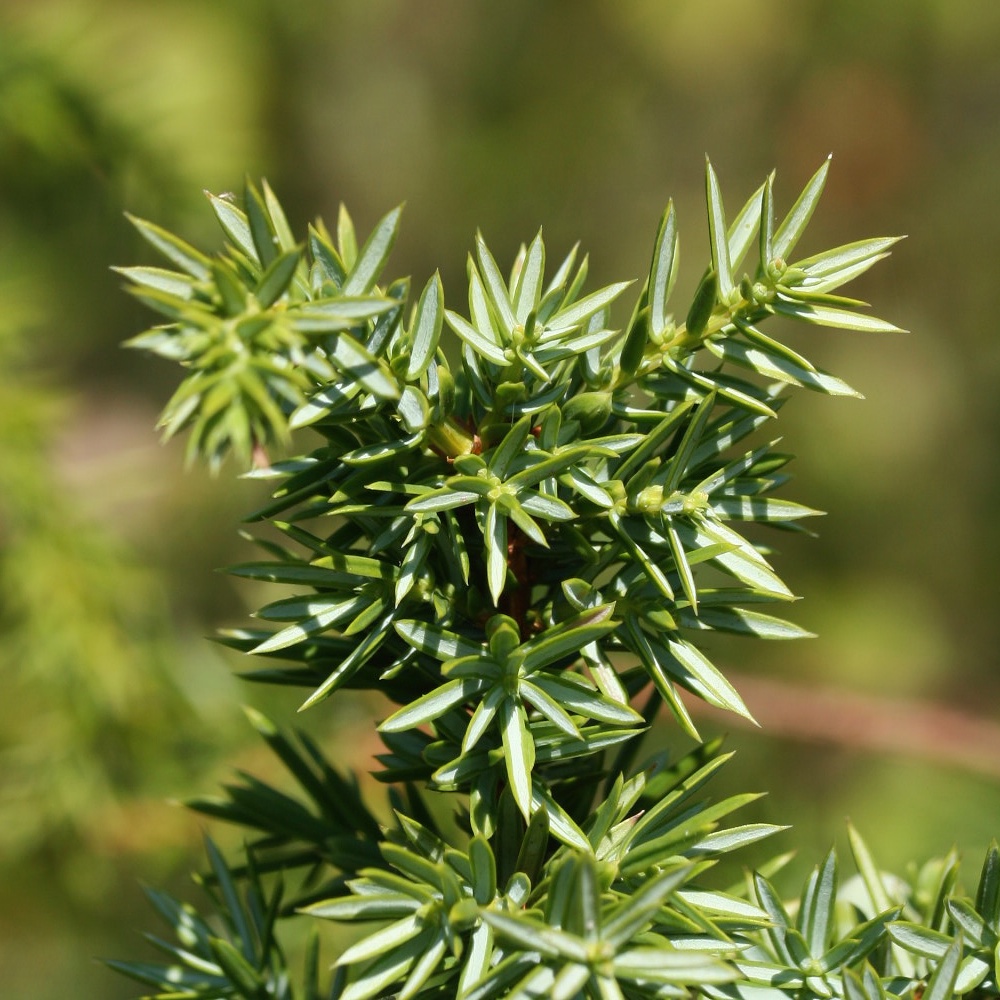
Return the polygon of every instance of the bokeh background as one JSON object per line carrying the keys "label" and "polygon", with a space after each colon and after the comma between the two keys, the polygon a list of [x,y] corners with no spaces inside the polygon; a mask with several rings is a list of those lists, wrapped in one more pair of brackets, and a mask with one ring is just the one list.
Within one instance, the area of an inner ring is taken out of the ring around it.
{"label": "bokeh background", "polygon": [[[646,268],[659,213],[671,195],[680,213],[684,267],[677,296],[689,295],[707,256],[703,200],[704,154],[711,154],[732,212],[774,166],[783,207],[831,151],[831,178],[803,252],[867,236],[908,233],[910,238],[856,290],[910,334],[880,338],[816,329],[795,341],[810,357],[865,392],[867,402],[798,395],[783,413],[785,444],[799,456],[793,497],[829,511],[818,540],[783,537],[778,567],[804,600],[796,619],[821,635],[810,644],[729,644],[718,654],[739,676],[764,733],[731,729],[730,787],[770,791],[757,816],[795,824],[804,867],[856,822],[886,868],[959,846],[973,867],[1000,824],[999,614],[996,610],[1000,561],[1000,347],[997,314],[1000,214],[1000,5],[994,0],[361,0],[0,0],[0,982],[6,998],[125,998],[138,992],[94,960],[145,954],[136,927],[155,927],[138,882],[160,883],[185,894],[204,825],[170,801],[210,790],[237,766],[269,772],[239,708],[248,701],[288,720],[295,702],[237,682],[234,662],[202,638],[220,624],[239,622],[255,595],[212,570],[244,556],[236,522],[259,499],[253,484],[184,469],[179,446],[157,444],[153,423],[176,377],[169,366],[118,348],[151,319],[122,293],[109,265],[153,262],[122,215],[126,209],[214,247],[213,220],[200,190],[240,190],[244,176],[268,176],[297,227],[346,203],[362,229],[400,201],[408,203],[392,266],[421,283],[440,266],[449,302],[462,303],[465,255],[479,226],[503,260],[542,225],[553,254],[581,238],[597,281],[637,276]],[[372,738],[357,714],[325,705],[305,719],[341,764],[366,768]],[[724,732],[732,720],[709,718],[707,732]]]}

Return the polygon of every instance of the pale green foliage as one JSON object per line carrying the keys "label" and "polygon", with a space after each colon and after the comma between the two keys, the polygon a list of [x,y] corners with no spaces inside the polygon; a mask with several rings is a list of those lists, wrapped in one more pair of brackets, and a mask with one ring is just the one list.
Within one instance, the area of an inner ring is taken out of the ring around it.
{"label": "pale green foliage", "polygon": [[57,459],[58,438],[74,407],[67,390],[31,372],[30,351],[42,293],[29,282],[6,277],[2,293],[6,308],[0,321],[0,611],[0,700],[18,710],[6,713],[0,735],[0,850],[12,865],[58,847],[59,864],[71,868],[80,845],[100,840],[125,795],[156,780],[173,785],[183,777],[199,724],[192,705],[172,679],[173,661],[181,649],[172,639],[167,605],[149,568],[142,566],[128,546],[80,508],[79,497],[67,485]]}
{"label": "pale green foliage", "polygon": [[[921,886],[887,889],[859,836],[853,839],[862,890],[842,892],[833,853],[811,875],[796,906],[783,902],[762,872],[736,888],[712,888],[706,877],[717,858],[775,833],[769,824],[729,825],[728,816],[757,797],[739,794],[713,804],[701,790],[726,759],[710,744],[676,761],[636,762],[644,732],[663,704],[695,739],[699,736],[679,690],[748,717],[739,694],[701,648],[702,633],[721,630],[777,640],[806,635],[775,612],[794,597],[744,523],[794,530],[815,511],[779,496],[790,456],[750,438],[776,418],[788,387],[858,395],[761,328],[772,316],[868,333],[896,330],[835,291],[885,256],[893,239],[869,239],[796,260],[792,255],[824,188],[825,163],[786,215],[775,216],[771,176],[730,221],[711,165],[706,174],[711,261],[681,321],[671,311],[678,241],[675,211],[669,205],[656,234],[649,275],[637,288],[625,326],[611,317],[629,282],[586,291],[587,263],[574,250],[550,273],[540,234],[502,271],[480,235],[468,263],[468,310],[449,309],[437,274],[408,307],[409,282],[382,278],[400,214],[389,212],[361,245],[343,209],[334,239],[319,222],[297,244],[270,189],[247,185],[242,205],[211,197],[227,245],[211,257],[145,221],[137,228],[178,270],[122,268],[132,291],[169,320],[132,341],[191,369],[162,418],[168,435],[190,428],[189,453],[216,465],[230,452],[259,464],[291,428],[310,425],[323,439],[311,453],[256,471],[278,483],[272,502],[253,516],[276,527],[283,541],[261,540],[268,559],[232,568],[237,575],[296,588],[257,613],[274,628],[230,631],[226,643],[283,662],[254,672],[258,680],[309,688],[305,708],[347,687],[379,690],[400,706],[381,722],[380,780],[388,785],[394,820],[387,828],[309,739],[296,743],[258,715],[253,721],[302,788],[304,801],[250,778],[193,807],[258,832],[244,869],[229,870],[210,847],[223,936],[159,895],[153,900],[181,938],[171,966],[116,964],[169,996],[316,997],[315,951],[302,988],[291,988],[272,931],[282,892],[262,887],[269,872],[297,875],[293,907],[320,918],[378,925],[336,957],[329,996],[355,1000],[383,997],[654,998],[698,992],[717,999],[875,998],[912,993],[922,982],[933,999],[995,982],[999,869],[992,849],[975,904],[957,895],[952,864],[924,903]],[[448,832],[426,806],[422,787],[454,793],[461,837]]]}

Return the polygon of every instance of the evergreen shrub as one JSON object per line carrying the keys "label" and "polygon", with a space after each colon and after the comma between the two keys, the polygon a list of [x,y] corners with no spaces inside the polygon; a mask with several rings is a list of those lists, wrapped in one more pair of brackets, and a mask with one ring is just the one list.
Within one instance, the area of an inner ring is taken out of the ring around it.
{"label": "evergreen shrub", "polygon": [[[377,691],[392,703],[377,727],[384,748],[375,765],[389,808],[364,800],[355,777],[332,764],[316,741],[249,712],[253,724],[287,770],[294,792],[245,776],[192,808],[245,829],[245,857],[229,862],[210,840],[202,910],[153,889],[148,896],[173,938],[150,937],[163,961],[109,963],[165,998],[448,998],[661,998],[696,994],[716,1000],[873,1000],[998,995],[1000,855],[994,842],[973,892],[962,889],[955,853],[924,865],[909,882],[881,870],[855,829],[848,835],[855,874],[844,880],[833,850],[813,869],[797,897],[782,896],[772,882],[783,855],[730,884],[719,884],[717,862],[782,829],[732,818],[757,795],[711,798],[711,778],[728,760],[716,741],[702,743],[689,709],[692,698],[749,717],[744,700],[702,647],[713,630],[782,641],[806,635],[783,616],[792,596],[757,525],[795,532],[817,512],[784,497],[789,459],[770,430],[792,389],[855,397],[857,392],[776,338],[774,319],[877,334],[896,330],[838,291],[889,253],[895,239],[874,237],[796,259],[795,248],[821,196],[829,163],[824,163],[786,214],[775,214],[772,175],[730,216],[710,163],[705,173],[711,259],[688,304],[672,312],[679,245],[675,209],[669,204],[654,235],[649,273],[642,281],[588,289],[588,260],[575,249],[552,267],[540,233],[503,270],[480,235],[468,260],[467,306],[449,308],[437,273],[412,292],[409,279],[384,276],[401,213],[394,209],[361,241],[343,208],[333,234],[318,220],[299,241],[269,186],[247,183],[242,199],[209,196],[226,242],[208,254],[147,221],[132,220],[169,266],[120,268],[131,292],[165,319],[129,344],[180,363],[187,373],[162,415],[165,435],[188,432],[188,456],[217,468],[228,455],[274,485],[272,500],[248,519],[260,525],[261,559],[230,568],[234,575],[290,588],[256,613],[263,626],[224,632],[221,641],[261,660],[253,680],[304,688],[309,709],[346,690]],[[697,743],[686,755],[643,754],[644,738],[662,714]],[[287,920],[313,922],[303,965],[289,971],[281,930]],[[355,924],[354,943],[320,960],[320,922]],[[315,447],[292,459],[270,460],[307,426]]]}

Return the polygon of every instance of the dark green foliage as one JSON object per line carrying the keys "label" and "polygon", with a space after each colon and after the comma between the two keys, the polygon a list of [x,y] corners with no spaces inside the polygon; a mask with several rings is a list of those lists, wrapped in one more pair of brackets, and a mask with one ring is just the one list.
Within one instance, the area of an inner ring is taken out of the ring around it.
{"label": "dark green foliage", "polygon": [[[216,466],[231,451],[276,483],[272,501],[252,519],[271,522],[282,540],[261,539],[266,559],[233,567],[233,574],[295,588],[257,613],[274,627],[230,632],[224,642],[277,662],[250,676],[307,688],[306,708],[347,687],[380,691],[398,705],[378,726],[386,751],[378,757],[394,820],[385,826],[309,739],[292,740],[258,715],[252,721],[300,785],[298,799],[244,774],[220,799],[199,799],[193,807],[253,831],[245,866],[229,870],[210,845],[210,879],[227,933],[216,938],[184,907],[154,896],[185,948],[168,947],[180,970],[116,963],[168,996],[315,997],[315,952],[302,987],[291,987],[272,929],[292,912],[361,925],[367,933],[336,956],[329,996],[353,1000],[383,997],[654,998],[686,994],[757,1000],[925,994],[935,999],[976,988],[996,991],[1000,864],[992,848],[974,904],[960,896],[952,863],[927,902],[924,882],[886,885],[858,835],[851,836],[860,877],[841,887],[834,852],[813,871],[797,903],[783,900],[762,871],[735,888],[713,887],[708,874],[718,858],[775,833],[773,825],[728,823],[753,794],[713,802],[702,790],[727,757],[707,745],[676,761],[638,761],[643,734],[663,704],[692,738],[699,736],[679,691],[748,717],[742,698],[702,649],[702,633],[720,630],[779,640],[806,635],[779,612],[794,597],[744,523],[795,530],[815,512],[782,496],[789,457],[757,433],[776,417],[788,386],[856,396],[851,388],[760,329],[772,315],[850,331],[894,331],[835,291],[886,255],[894,240],[870,239],[794,261],[791,257],[824,187],[825,163],[783,220],[775,216],[770,176],[730,222],[711,165],[706,174],[711,261],[680,323],[668,309],[677,269],[677,224],[672,204],[660,220],[650,267],[623,328],[611,316],[629,282],[587,291],[587,260],[573,251],[549,273],[540,234],[502,271],[480,235],[468,263],[468,310],[449,309],[437,274],[409,307],[409,281],[383,278],[400,211],[385,215],[361,247],[343,209],[334,239],[319,222],[297,243],[269,187],[247,184],[242,205],[211,197],[227,245],[211,257],[144,221],[138,229],[178,270],[122,268],[133,292],[169,320],[130,342],[182,363],[191,371],[163,414],[167,434],[190,429],[189,454]],[[322,440],[308,455],[268,464],[266,450],[308,424]],[[434,818],[424,788],[453,793],[458,832]],[[296,879],[289,905],[269,879]]]}

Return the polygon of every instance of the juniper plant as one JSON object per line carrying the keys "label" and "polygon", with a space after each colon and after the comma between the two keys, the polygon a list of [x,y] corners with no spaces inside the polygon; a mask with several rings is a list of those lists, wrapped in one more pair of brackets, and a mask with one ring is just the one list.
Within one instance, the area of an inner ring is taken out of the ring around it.
{"label": "juniper plant", "polygon": [[[347,689],[377,690],[397,706],[381,720],[377,778],[387,786],[390,824],[307,735],[285,733],[255,711],[249,717],[299,786],[293,795],[244,774],[221,797],[197,799],[192,807],[250,831],[245,859],[232,865],[208,842],[210,916],[159,892],[149,896],[177,940],[150,939],[167,955],[164,963],[112,962],[163,997],[329,998],[660,998],[695,993],[717,1000],[883,1000],[889,994],[939,1000],[962,992],[997,995],[1000,930],[1000,853],[991,847],[974,899],[961,894],[954,855],[924,867],[912,885],[883,875],[855,830],[850,842],[857,875],[841,885],[834,852],[813,870],[798,900],[782,900],[769,880],[780,858],[731,887],[711,881],[716,860],[777,832],[773,825],[730,820],[754,794],[711,800],[704,789],[728,756],[701,739],[682,693],[749,718],[745,702],[701,647],[704,634],[717,630],[777,640],[806,634],[780,613],[793,596],[745,523],[793,530],[817,512],[783,497],[789,458],[766,433],[791,387],[848,397],[858,393],[763,330],[773,317],[867,333],[896,330],[836,291],[888,254],[893,238],[871,238],[795,260],[795,249],[821,195],[829,164],[823,164],[785,216],[775,216],[772,176],[729,218],[711,164],[705,172],[711,259],[685,313],[670,307],[679,262],[674,206],[661,217],[646,280],[587,290],[588,261],[575,248],[553,268],[539,233],[504,272],[480,235],[468,260],[468,309],[449,309],[436,273],[411,301],[409,280],[383,277],[401,213],[390,211],[362,243],[342,208],[334,236],[318,221],[298,243],[271,189],[248,183],[242,201],[211,196],[226,244],[207,255],[147,221],[133,222],[172,266],[121,268],[131,292],[167,319],[130,343],[181,363],[189,372],[162,415],[166,436],[188,430],[188,455],[217,467],[229,453],[275,484],[272,500],[250,518],[277,529],[259,540],[265,557],[230,572],[294,589],[257,613],[270,627],[226,632],[223,642],[267,661],[251,678],[307,689],[304,709]],[[289,974],[278,928],[291,918],[357,924],[356,942],[321,962],[315,926],[300,977]],[[664,708],[698,746],[684,757],[642,756],[643,738]],[[267,455],[307,425],[320,441],[307,455],[271,463]],[[452,816],[429,806],[426,790],[451,793]],[[611,313],[630,297],[631,314],[623,326]]]}

